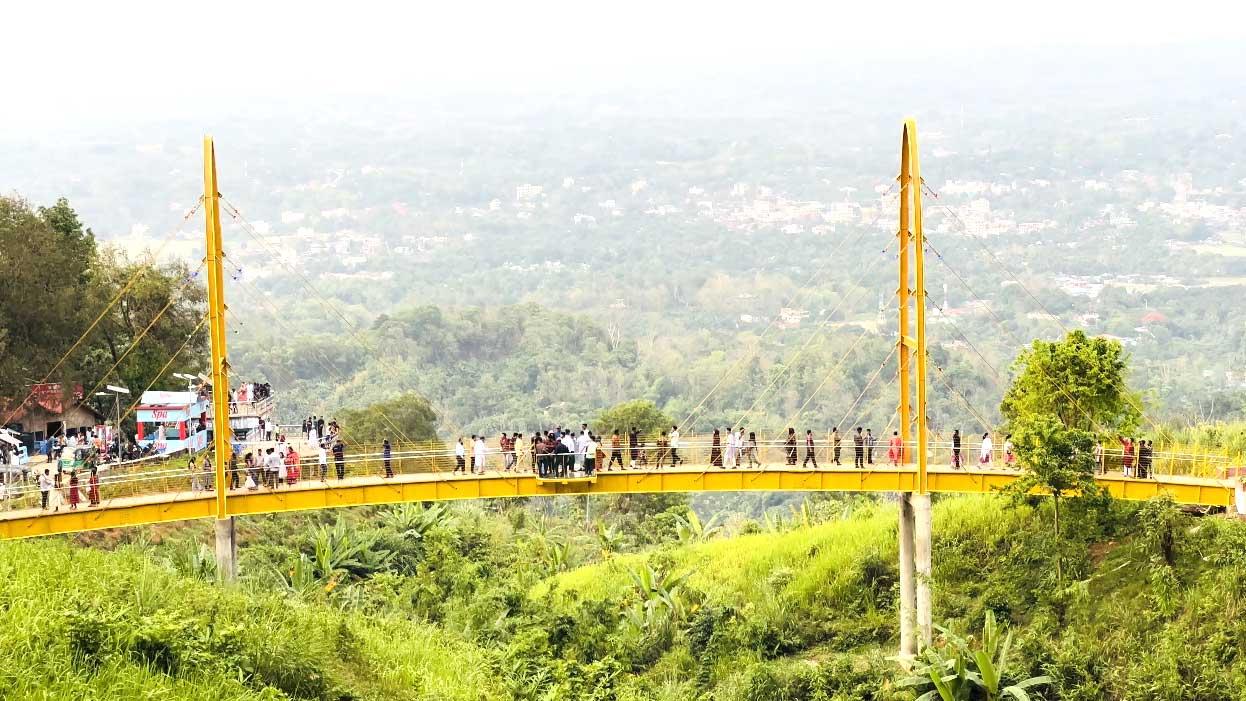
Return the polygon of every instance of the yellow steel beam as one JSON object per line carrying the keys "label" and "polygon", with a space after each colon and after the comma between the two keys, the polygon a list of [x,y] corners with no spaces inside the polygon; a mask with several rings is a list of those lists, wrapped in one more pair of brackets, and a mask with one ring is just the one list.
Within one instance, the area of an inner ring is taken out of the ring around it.
{"label": "yellow steel beam", "polygon": [[904,141],[907,145],[907,155],[910,161],[910,189],[912,200],[913,243],[915,278],[914,298],[917,344],[914,353],[916,357],[916,389],[918,436],[917,466],[918,470],[918,492],[925,493],[928,489],[927,362],[925,304],[926,298],[924,256],[924,236],[922,219],[921,180],[918,143],[915,121],[911,119],[905,122],[904,132],[907,137]]}
{"label": "yellow steel beam", "polygon": [[[911,419],[911,394],[910,359],[912,354],[910,332],[910,254],[913,236],[909,193],[912,187],[911,160],[909,156],[909,135],[906,127],[902,137],[899,191],[898,261],[899,283],[897,291],[899,328],[897,341],[899,401],[898,405],[899,421],[898,432],[902,442],[902,462],[908,463],[906,452],[909,444]],[[889,437],[883,436],[885,442]]]}
{"label": "yellow steel beam", "polygon": [[[492,476],[407,479],[383,480],[368,483],[237,494],[230,498],[228,516],[252,515],[331,508],[411,502],[591,494],[774,491],[907,492],[918,489],[918,472],[912,468],[895,470],[780,470],[750,471],[726,470],[599,473],[596,482],[539,482],[532,476]],[[190,498],[181,493],[175,500],[50,514],[45,513],[0,520],[0,540],[140,525],[217,516],[212,495]],[[1097,478],[1114,498],[1137,501],[1168,493],[1179,504],[1231,507],[1234,493],[1224,482],[1186,479],[1133,480],[1118,476]],[[928,472],[928,491],[939,493],[992,493],[1010,484],[1017,476],[1004,473],[994,473],[940,470]]]}
{"label": "yellow steel beam", "polygon": [[217,518],[225,518],[227,514],[227,492],[226,473],[231,451],[231,428],[229,422],[229,399],[228,366],[226,359],[226,327],[223,283],[222,244],[219,204],[219,195],[213,139],[205,135],[203,144],[206,257],[211,359],[215,472],[215,505]]}
{"label": "yellow steel beam", "polygon": [[216,513],[213,499],[209,495],[201,498],[84,510],[66,511],[0,520],[0,540],[69,533],[213,517]]}

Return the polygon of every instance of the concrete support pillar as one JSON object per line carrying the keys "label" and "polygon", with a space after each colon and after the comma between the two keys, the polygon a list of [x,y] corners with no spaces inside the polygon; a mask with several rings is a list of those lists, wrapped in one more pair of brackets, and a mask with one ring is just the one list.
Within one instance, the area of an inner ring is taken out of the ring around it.
{"label": "concrete support pillar", "polygon": [[235,533],[235,521],[234,517],[215,520],[215,547],[218,581],[225,583],[233,583],[237,576],[237,549]]}
{"label": "concrete support pillar", "polygon": [[913,502],[914,495],[907,493],[901,493],[899,503],[899,576],[900,594],[899,607],[900,629],[900,644],[899,655],[901,659],[912,659],[917,653],[916,571],[915,544],[915,516]]}
{"label": "concrete support pillar", "polygon": [[931,498],[929,494],[912,494],[910,498],[914,514],[915,527],[914,534],[915,569],[916,579],[916,621],[918,632],[919,647],[930,646],[932,639],[931,560],[932,524]]}

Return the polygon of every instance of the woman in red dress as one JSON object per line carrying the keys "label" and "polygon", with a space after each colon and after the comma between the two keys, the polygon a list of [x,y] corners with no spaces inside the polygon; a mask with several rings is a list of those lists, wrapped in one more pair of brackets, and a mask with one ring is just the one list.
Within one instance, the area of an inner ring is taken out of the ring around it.
{"label": "woman in red dress", "polygon": [[100,481],[98,475],[97,468],[92,467],[90,477],[88,483],[88,498],[90,506],[98,506],[100,503]]}
{"label": "woman in red dress", "polygon": [[76,510],[80,500],[79,481],[76,471],[71,471],[69,481],[69,505],[70,510]]}
{"label": "woman in red dress", "polygon": [[893,435],[889,441],[888,452],[888,459],[893,467],[898,466],[902,460],[903,456],[903,443],[898,435],[898,431],[894,431]]}
{"label": "woman in red dress", "polygon": [[286,485],[292,485],[296,484],[300,475],[300,463],[299,456],[293,448],[289,448],[285,456],[286,472]]}

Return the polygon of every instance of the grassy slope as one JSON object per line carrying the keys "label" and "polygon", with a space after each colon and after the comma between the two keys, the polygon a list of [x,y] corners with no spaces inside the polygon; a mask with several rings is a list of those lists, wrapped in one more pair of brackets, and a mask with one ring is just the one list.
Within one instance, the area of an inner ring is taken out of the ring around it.
{"label": "grassy slope", "polygon": [[[224,590],[170,573],[141,548],[127,546],[114,553],[75,548],[56,540],[0,544],[0,698],[134,698],[154,689],[157,697],[176,699],[270,699],[272,688],[305,697],[373,699],[507,699],[488,653],[439,628],[396,618],[365,617],[318,604],[295,603],[275,593]],[[984,607],[1013,611],[1020,656],[1065,680],[1061,698],[1232,698],[1246,687],[1246,623],[1243,588],[1246,566],[1246,527],[1218,519],[1188,520],[1175,568],[1154,568],[1144,547],[1105,542],[1087,581],[1085,600],[1069,603],[1066,621],[1031,614],[1014,581],[999,577],[1005,560],[1024,577],[1049,563],[1030,564],[1021,534],[1045,527],[1045,515],[988,496],[939,500],[935,507],[936,617],[975,624]],[[624,555],[547,579],[529,591],[534,602],[549,602],[570,614],[583,601],[627,601],[633,571],[646,564],[670,572],[689,572],[688,586],[704,594],[702,605],[734,609],[720,656],[705,662],[699,648],[680,642],[643,674],[648,681],[669,686],[681,698],[693,691],[687,681],[701,670],[707,672],[715,699],[815,698],[806,692],[776,692],[784,684],[806,684],[817,667],[837,694],[825,698],[863,698],[861,689],[885,686],[894,639],[895,509],[882,506],[860,509],[852,518],[776,534],[758,534]],[[162,644],[171,641],[181,666],[170,673]],[[838,686],[841,678],[855,680],[857,687]]]}
{"label": "grassy slope", "polygon": [[72,547],[64,542],[44,540],[0,544],[0,698],[95,699],[158,698],[208,700],[278,698],[277,688],[293,696],[342,696],[358,699],[476,699],[499,696],[482,651],[431,628],[396,619],[365,618],[317,605],[297,603],[274,594],[221,590],[205,582],[176,576],[136,548],[110,553]]}

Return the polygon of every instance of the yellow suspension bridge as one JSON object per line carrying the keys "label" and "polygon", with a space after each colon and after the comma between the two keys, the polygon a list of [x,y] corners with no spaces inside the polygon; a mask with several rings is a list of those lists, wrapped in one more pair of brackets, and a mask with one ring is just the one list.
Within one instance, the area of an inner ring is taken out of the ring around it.
{"label": "yellow suspension bridge", "polygon": [[[885,445],[871,451],[873,460],[855,468],[853,439],[845,430],[843,463],[838,465],[830,436],[820,435],[811,451],[800,436],[799,457],[814,455],[813,467],[794,464],[790,444],[761,437],[756,454],[760,466],[729,465],[706,436],[685,436],[680,465],[660,467],[652,438],[639,447],[639,465],[564,478],[538,476],[519,445],[520,459],[514,470],[504,470],[495,449],[478,471],[455,472],[454,452],[443,445],[424,446],[396,443],[387,462],[377,447],[352,446],[349,458],[330,457],[325,467],[303,446],[300,478],[295,484],[247,489],[242,471],[231,474],[230,387],[227,357],[221,212],[241,216],[219,193],[214,145],[210,136],[204,139],[204,192],[200,205],[204,212],[211,357],[214,469],[208,489],[191,490],[191,476],[183,469],[116,470],[103,476],[98,502],[50,512],[34,506],[34,489],[15,493],[17,509],[0,512],[0,540],[196,519],[215,519],[218,571],[227,582],[235,577],[234,517],[257,514],[418,501],[599,494],[717,491],[826,491],[891,492],[900,494],[900,590],[901,654],[913,654],[917,638],[930,639],[930,495],[937,493],[983,493],[1001,489],[1019,477],[1017,466],[1003,456],[980,464],[974,444],[964,446],[969,468],[953,467],[947,437],[933,437],[927,423],[928,358],[926,328],[925,251],[946,262],[923,236],[922,183],[915,124],[910,120],[903,125],[898,197],[897,263],[898,340],[895,349],[899,392],[895,423],[899,444],[891,455]],[[1116,499],[1143,500],[1165,493],[1181,504],[1223,507],[1235,504],[1236,472],[1229,459],[1161,452],[1153,455],[1150,474],[1141,479],[1114,469],[1111,449],[1096,480]]]}

